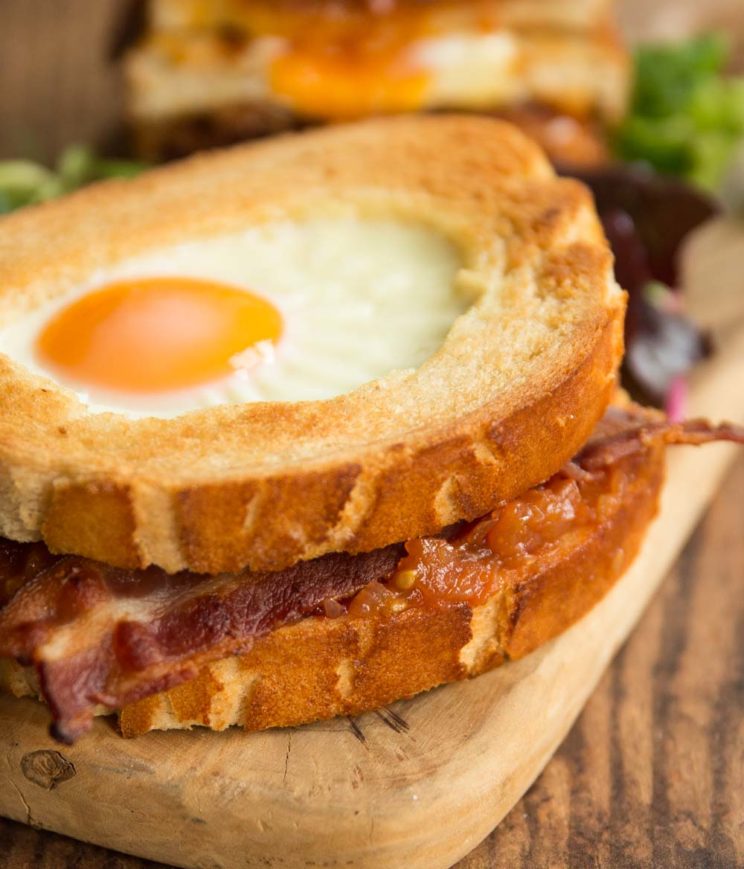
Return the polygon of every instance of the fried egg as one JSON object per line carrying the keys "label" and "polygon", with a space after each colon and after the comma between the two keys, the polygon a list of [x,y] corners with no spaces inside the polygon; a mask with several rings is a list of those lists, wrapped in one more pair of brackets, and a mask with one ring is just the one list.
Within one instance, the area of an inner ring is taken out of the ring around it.
{"label": "fried egg", "polygon": [[314,45],[304,49],[288,43],[279,48],[275,39],[265,48],[267,57],[274,51],[276,55],[271,63],[268,81],[273,95],[287,101],[293,110],[307,116],[338,120],[348,120],[376,114],[417,111],[428,105],[487,106],[504,99],[504,81],[518,62],[518,43],[509,33],[499,32],[482,34],[469,33],[416,39],[388,50],[370,54],[321,51]]}
{"label": "fried egg", "polygon": [[397,220],[371,220],[348,217],[279,222],[256,226],[239,234],[188,242],[121,263],[92,276],[90,281],[0,330],[0,347],[11,359],[73,391],[94,412],[110,411],[131,416],[171,417],[192,410],[225,403],[316,400],[339,395],[395,370],[416,368],[439,347],[457,316],[464,312],[470,302],[456,289],[461,257],[452,242],[431,227]]}

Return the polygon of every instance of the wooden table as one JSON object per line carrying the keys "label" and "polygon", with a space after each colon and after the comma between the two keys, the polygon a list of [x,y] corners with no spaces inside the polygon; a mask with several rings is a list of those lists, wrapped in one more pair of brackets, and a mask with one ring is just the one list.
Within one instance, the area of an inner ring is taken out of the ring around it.
{"label": "wooden table", "polygon": [[[635,632],[605,676],[564,744],[528,793],[493,834],[460,865],[460,869],[610,866],[744,866],[744,521],[744,457],[738,461],[712,507]],[[120,112],[118,82],[104,64],[106,35],[122,4],[118,0],[4,0],[0,12],[0,155],[16,155],[23,149],[49,156],[69,141],[101,141]],[[0,819],[0,867],[116,867],[138,869],[152,864]]]}

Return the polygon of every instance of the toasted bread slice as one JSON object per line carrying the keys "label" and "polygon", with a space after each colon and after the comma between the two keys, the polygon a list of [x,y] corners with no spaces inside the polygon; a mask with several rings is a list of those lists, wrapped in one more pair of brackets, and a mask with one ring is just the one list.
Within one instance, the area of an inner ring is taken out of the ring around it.
{"label": "toasted bread slice", "polygon": [[97,269],[186,240],[216,237],[279,218],[298,222],[313,214],[382,215],[437,228],[460,249],[463,266],[456,283],[473,299],[469,310],[455,321],[440,349],[416,370],[399,370],[333,400],[224,405],[170,419],[130,419],[115,413],[93,413],[72,391],[0,354],[0,534],[15,540],[43,539],[54,552],[72,552],[126,568],[158,564],[172,573],[186,567],[199,572],[275,569],[331,551],[365,552],[477,516],[554,473],[586,440],[612,396],[621,352],[625,297],[614,281],[611,256],[588,191],[578,182],[557,178],[538,148],[508,124],[477,118],[411,117],[322,130],[194,159],[126,182],[110,182],[5,218],[0,243],[0,324],[18,321],[44,302],[85,283]]}

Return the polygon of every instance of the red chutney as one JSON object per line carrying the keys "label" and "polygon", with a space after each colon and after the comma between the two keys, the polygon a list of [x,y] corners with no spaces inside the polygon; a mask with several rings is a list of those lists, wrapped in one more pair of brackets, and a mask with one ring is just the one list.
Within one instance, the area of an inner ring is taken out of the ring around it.
{"label": "red chutney", "polygon": [[591,475],[578,473],[578,480],[562,471],[546,482],[503,504],[487,516],[465,526],[448,539],[433,537],[410,540],[406,545],[407,554],[400,562],[397,569],[384,583],[374,582],[360,591],[348,604],[348,613],[353,617],[362,617],[383,612],[397,612],[412,606],[434,607],[461,602],[476,606],[484,603],[505,579],[528,574],[539,560],[543,565],[547,555],[560,557],[582,542],[599,524],[616,510],[626,488],[635,476],[627,460]]}

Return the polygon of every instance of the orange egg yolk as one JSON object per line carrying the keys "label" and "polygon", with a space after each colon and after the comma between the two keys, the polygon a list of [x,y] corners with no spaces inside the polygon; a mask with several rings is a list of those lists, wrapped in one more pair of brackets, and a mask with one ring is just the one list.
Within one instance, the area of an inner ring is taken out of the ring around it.
{"label": "orange egg yolk", "polygon": [[245,290],[208,280],[176,277],[158,277],[118,281],[85,295],[60,311],[45,325],[37,340],[37,353],[41,362],[69,380],[86,387],[140,393],[150,393],[181,389],[219,379],[234,371],[233,357],[261,341],[278,341],[283,329],[282,317],[276,308],[266,300]]}
{"label": "orange egg yolk", "polygon": [[346,120],[375,114],[413,111],[422,107],[430,78],[427,72],[410,68],[400,63],[396,56],[385,53],[364,56],[354,52],[316,50],[315,46],[304,48],[298,46],[277,57],[271,67],[270,83],[273,91],[289,100],[295,110],[307,116],[333,120]]}
{"label": "orange egg yolk", "polygon": [[371,115],[414,111],[423,108],[432,80],[431,71],[412,60],[410,49],[418,40],[461,32],[492,32],[500,28],[500,0],[430,0],[413,3],[391,0],[375,3],[324,2],[302,3],[295,0],[234,0],[224,15],[247,36],[275,36],[284,41],[284,48],[271,64],[269,80],[274,93],[285,98],[298,113],[319,119],[346,120]]}

